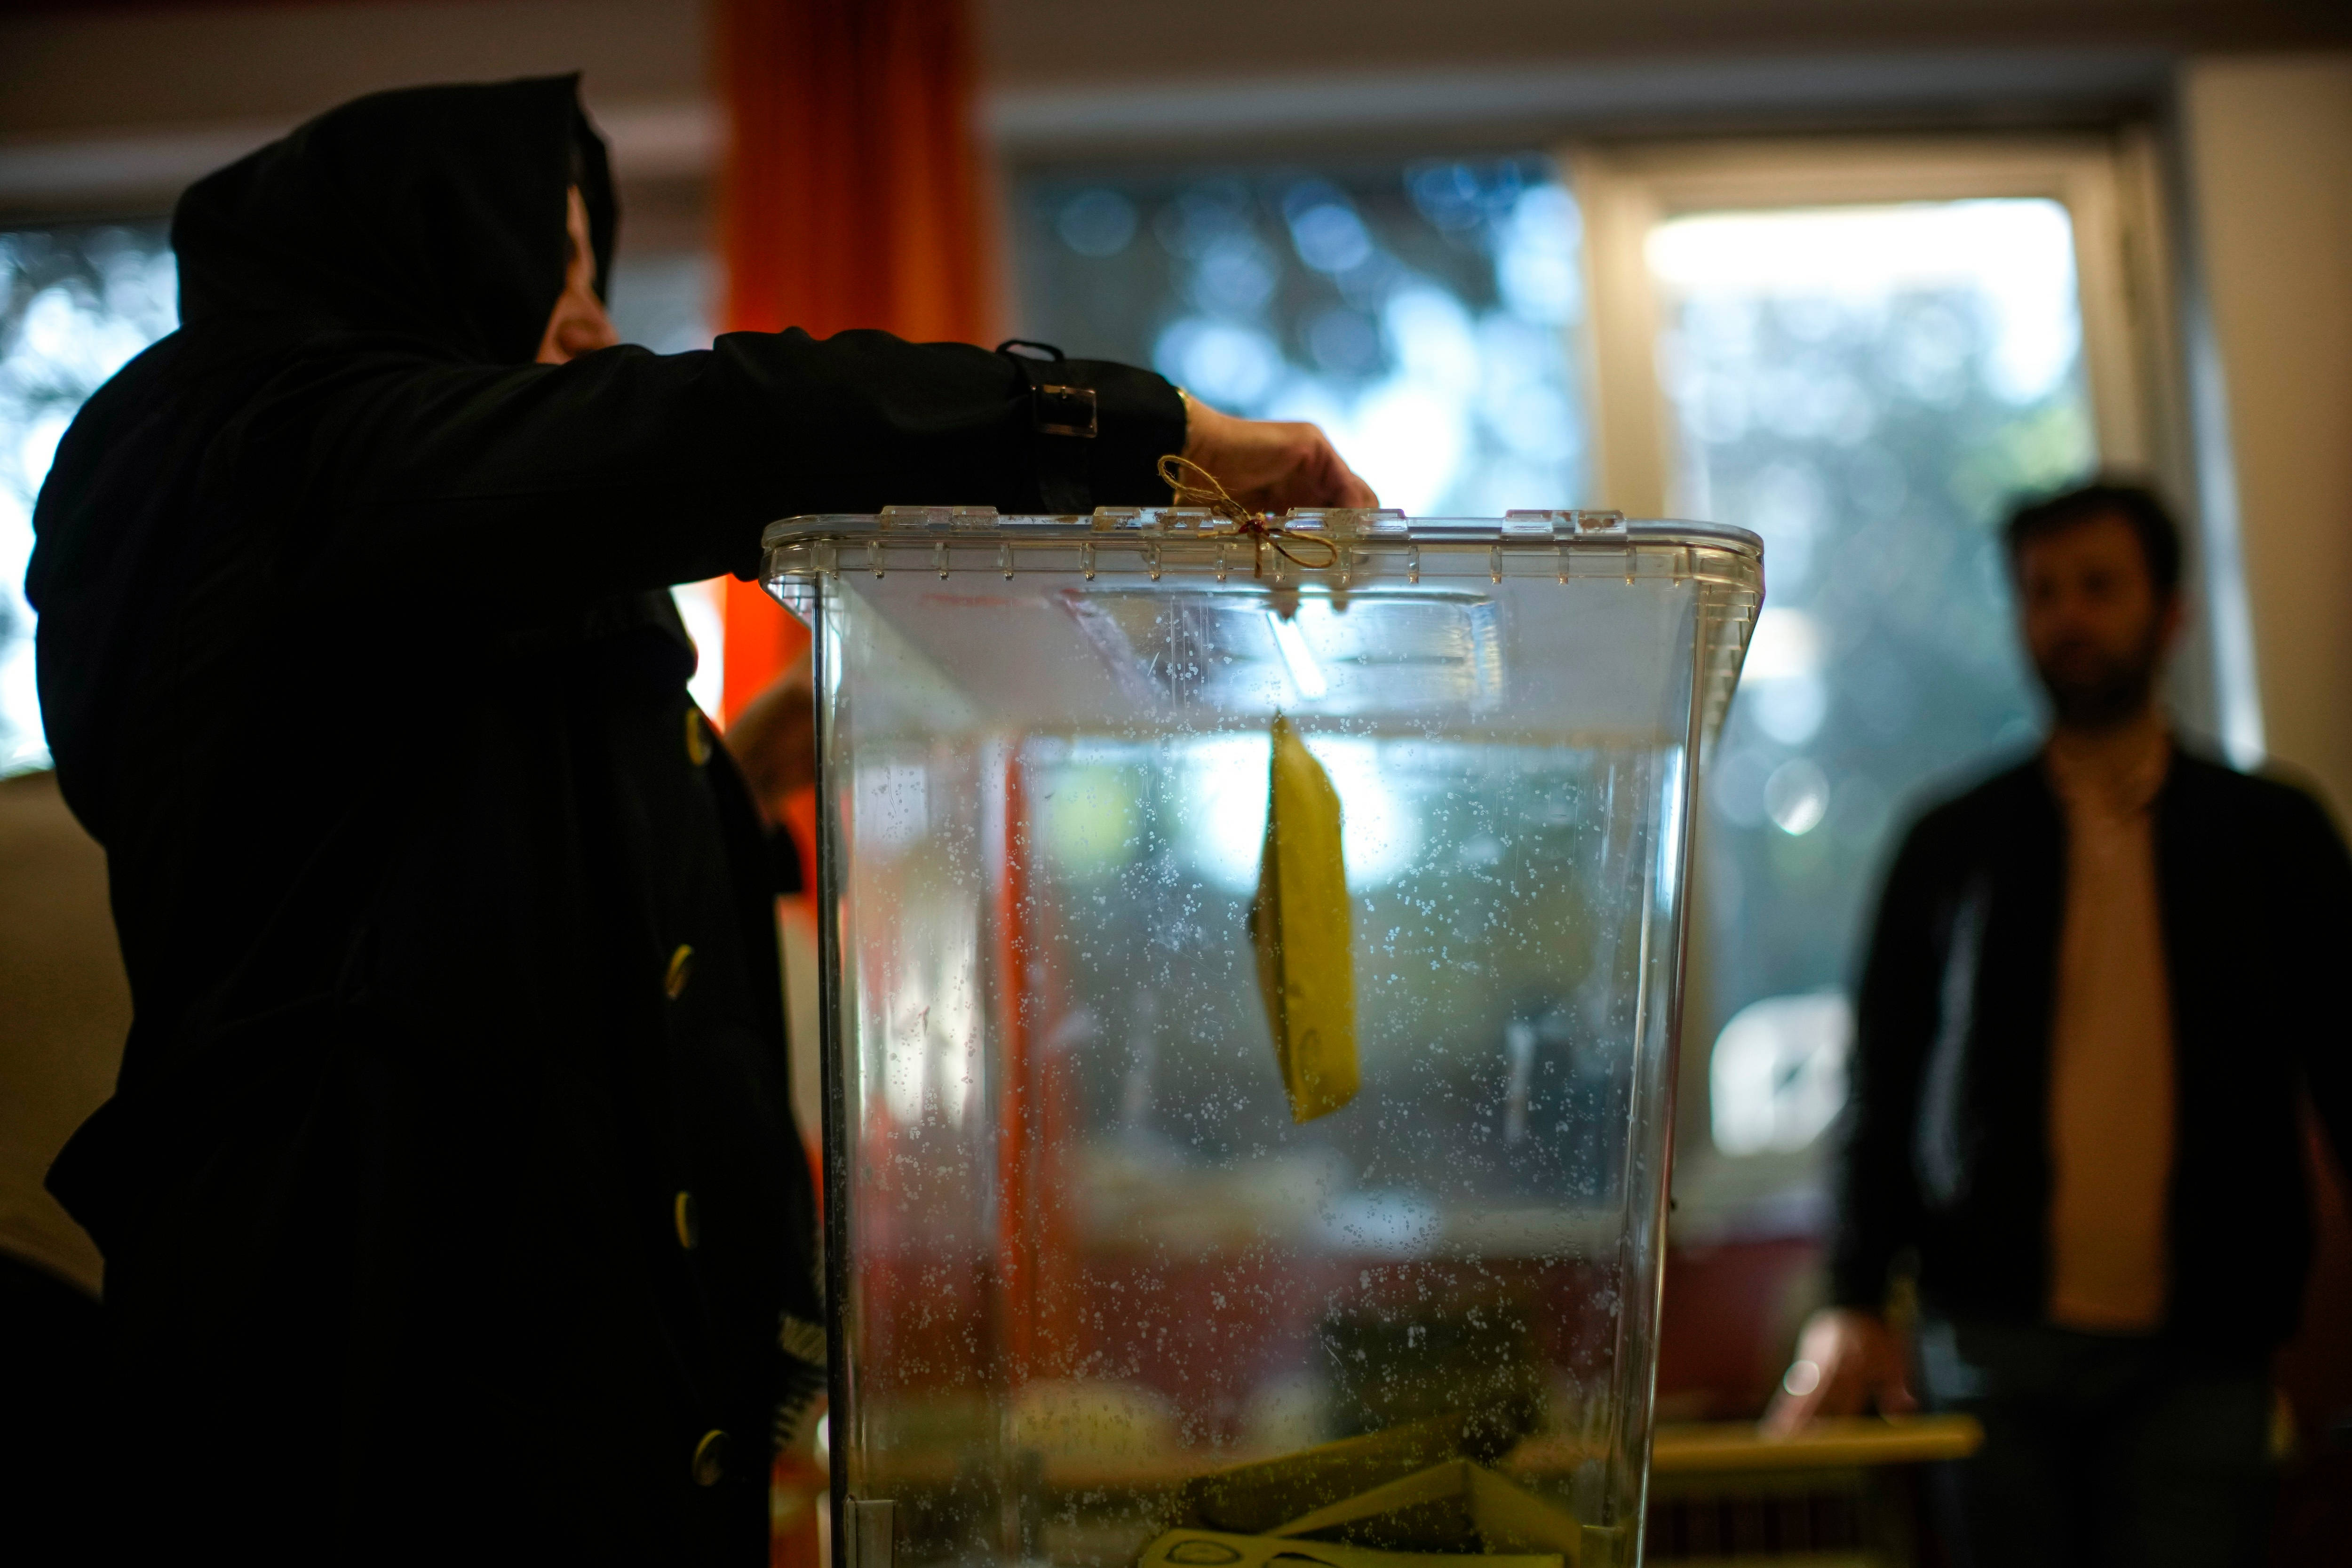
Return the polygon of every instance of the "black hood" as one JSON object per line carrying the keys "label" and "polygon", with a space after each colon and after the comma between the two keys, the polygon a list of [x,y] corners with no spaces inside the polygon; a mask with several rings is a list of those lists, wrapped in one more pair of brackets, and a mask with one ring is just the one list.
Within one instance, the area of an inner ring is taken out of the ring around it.
{"label": "black hood", "polygon": [[306,476],[299,375],[277,394],[267,389],[307,353],[337,363],[357,352],[353,339],[483,367],[529,365],[567,272],[566,185],[577,184],[589,206],[601,288],[616,221],[604,148],[578,107],[576,77],[389,90],[342,105],[189,188],[174,213],[183,327],[136,358],[89,400],[64,438],[37,503],[26,594],[40,611],[38,678],[46,728],[69,804],[102,841],[115,824],[108,798],[120,772],[129,709],[170,616],[205,571],[208,541],[258,503],[251,493],[204,500],[204,474],[233,457],[252,470]]}
{"label": "black hood", "polygon": [[172,239],[178,259],[182,322],[194,328],[232,316],[289,319],[320,326],[420,338],[472,361],[504,364],[531,361],[564,282],[566,185],[578,184],[589,208],[600,293],[609,270],[616,218],[605,149],[579,106],[575,75],[498,83],[425,87],[377,93],[339,107],[187,189],[174,211]]}

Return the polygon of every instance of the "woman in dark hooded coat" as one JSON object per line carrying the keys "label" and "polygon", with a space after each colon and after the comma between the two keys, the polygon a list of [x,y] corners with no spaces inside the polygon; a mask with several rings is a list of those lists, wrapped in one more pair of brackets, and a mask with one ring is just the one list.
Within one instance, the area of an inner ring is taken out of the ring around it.
{"label": "woman in dark hooded coat", "polygon": [[[684,688],[695,660],[666,585],[756,566],[761,525],[792,513],[953,501],[1023,510],[1165,500],[1153,462],[1180,447],[1253,486],[1261,503],[1368,504],[1369,495],[1307,426],[1253,426],[1201,409],[1148,372],[1063,361],[1049,378],[1087,395],[1033,393],[1034,361],[874,334],[736,334],[680,356],[612,346],[597,301],[615,226],[603,148],[562,79],[384,93],[338,109],[190,189],[174,216],[184,324],[97,393],[64,439],[36,512],[40,696],[62,787],[105,848],[136,1015],[116,1095],[58,1159],[50,1184],[103,1247],[118,1386],[112,1520],[142,1554],[228,1545],[247,1560],[763,1561],[772,1434],[819,1388],[811,1189],[788,1107],[772,905],[757,808]],[[1072,396],[1094,403],[1096,437],[1055,436]]]}

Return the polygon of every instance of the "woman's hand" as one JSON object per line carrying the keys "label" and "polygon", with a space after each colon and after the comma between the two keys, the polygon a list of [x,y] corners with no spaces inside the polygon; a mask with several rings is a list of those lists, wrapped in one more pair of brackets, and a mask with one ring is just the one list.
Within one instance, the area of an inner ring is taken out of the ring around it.
{"label": "woman's hand", "polygon": [[1369,486],[1350,469],[1318,427],[1309,423],[1247,420],[1226,415],[1187,395],[1188,427],[1184,457],[1214,476],[1234,499],[1255,510],[1273,513],[1301,507],[1375,508],[1379,501]]}

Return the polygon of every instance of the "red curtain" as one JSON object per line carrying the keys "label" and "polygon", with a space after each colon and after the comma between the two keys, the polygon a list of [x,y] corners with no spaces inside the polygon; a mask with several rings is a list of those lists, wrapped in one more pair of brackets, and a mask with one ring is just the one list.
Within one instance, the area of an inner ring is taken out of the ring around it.
{"label": "red curtain", "polygon": [[[795,325],[821,337],[852,327],[880,328],[917,341],[992,342],[993,285],[972,124],[974,107],[972,37],[967,0],[722,0],[716,14],[719,79],[727,111],[727,156],[718,201],[726,281],[724,328],[772,331]],[[726,581],[723,720],[732,717],[805,647],[804,632],[755,584]]]}
{"label": "red curtain", "polygon": [[[726,289],[721,321],[725,331],[803,329],[820,337],[854,327],[880,328],[917,341],[991,342],[992,285],[973,135],[973,67],[968,0],[720,0],[715,17],[718,82],[726,110],[726,157],[717,200]],[[723,578],[725,723],[802,654],[807,635],[759,585]],[[772,1563],[777,1568],[820,1568],[823,1479],[806,1454],[780,1454],[772,1482]],[[814,804],[804,795],[785,808],[805,858],[813,846]]]}

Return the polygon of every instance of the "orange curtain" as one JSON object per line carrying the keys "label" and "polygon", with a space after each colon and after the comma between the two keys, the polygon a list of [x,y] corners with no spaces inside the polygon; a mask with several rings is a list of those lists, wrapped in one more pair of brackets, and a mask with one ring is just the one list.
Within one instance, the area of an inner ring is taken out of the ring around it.
{"label": "orange curtain", "polygon": [[[852,327],[879,328],[916,341],[992,342],[991,256],[973,136],[974,76],[969,0],[722,0],[716,16],[719,78],[727,110],[728,140],[719,205],[727,290],[722,318],[726,330],[776,331],[797,326],[821,337]],[[734,715],[805,647],[805,633],[755,584],[726,580],[723,720]]]}
{"label": "orange curtain", "polygon": [[[917,341],[990,342],[992,279],[973,137],[973,70],[968,0],[720,0],[715,18],[718,81],[726,110],[727,144],[718,203],[726,289],[721,320],[725,331],[804,330],[822,337],[853,327],[880,328]],[[722,578],[725,723],[805,650],[806,632],[756,584]],[[772,1479],[771,1563],[776,1568],[821,1568],[824,1481],[810,1455],[780,1453]],[[804,795],[786,810],[804,858],[813,852],[814,804]]]}

